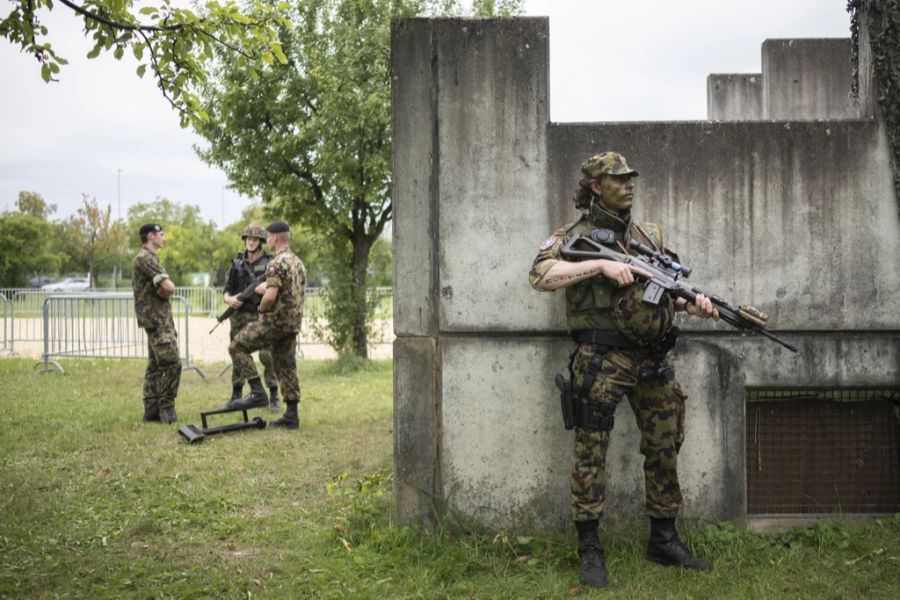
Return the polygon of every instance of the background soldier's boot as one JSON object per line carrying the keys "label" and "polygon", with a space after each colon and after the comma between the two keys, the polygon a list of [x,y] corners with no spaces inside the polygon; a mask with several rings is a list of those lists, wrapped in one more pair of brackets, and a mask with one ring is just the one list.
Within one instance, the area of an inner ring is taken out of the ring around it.
{"label": "background soldier's boot", "polygon": [[279,400],[278,391],[278,386],[272,386],[269,388],[270,392],[270,412],[278,412],[281,408]]}
{"label": "background soldier's boot", "polygon": [[605,588],[608,584],[608,579],[603,549],[597,532],[598,520],[575,522],[578,533],[579,577],[580,582],[585,585],[598,588]]}
{"label": "background soldier's boot", "polygon": [[231,402],[231,408],[243,408],[247,409],[251,408],[264,407],[268,406],[268,398],[259,378],[259,377],[247,380],[250,385],[250,393],[240,401]]}
{"label": "background soldier's boot", "polygon": [[661,519],[651,518],[651,530],[646,555],[649,560],[665,566],[680,566],[707,572],[711,571],[710,563],[702,558],[695,557],[679,538],[675,525],[675,519]]}
{"label": "background soldier's boot", "polygon": [[145,407],[143,419],[146,422],[152,422],[160,420],[160,412],[157,404],[153,404],[155,405]]}
{"label": "background soldier's boot", "polygon": [[277,427],[283,427],[287,429],[298,429],[299,427],[298,402],[293,402],[285,401],[286,406],[286,410],[283,416],[271,422],[271,425]]}
{"label": "background soldier's boot", "polygon": [[177,416],[174,407],[168,407],[170,408],[161,409],[159,412],[159,419],[162,423],[169,424],[173,423],[177,420]]}
{"label": "background soldier's boot", "polygon": [[231,398],[225,403],[225,408],[232,408],[235,403],[241,400],[242,397],[243,383],[233,384],[233,390]]}

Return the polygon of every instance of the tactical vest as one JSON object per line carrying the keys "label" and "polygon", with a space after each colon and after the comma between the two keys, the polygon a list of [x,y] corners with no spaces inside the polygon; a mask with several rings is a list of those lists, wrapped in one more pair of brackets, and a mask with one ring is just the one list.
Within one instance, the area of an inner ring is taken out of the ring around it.
{"label": "tactical vest", "polygon": [[[565,288],[566,296],[567,327],[569,331],[588,330],[619,331],[612,313],[612,299],[619,289],[615,283],[600,274]],[[585,217],[574,223],[565,227],[567,239],[574,235],[584,235],[597,228],[614,229],[623,247],[612,248],[619,252],[625,252],[630,239],[634,238],[659,250],[663,248],[661,230],[658,225],[650,223],[638,225],[630,219],[623,221],[609,214],[600,214],[598,218],[591,220]]]}
{"label": "tactical vest", "polygon": [[[236,280],[237,282],[236,289],[231,292],[237,295],[245,289],[259,277],[264,274],[268,264],[273,258],[271,255],[264,252],[257,258],[255,262],[251,263],[246,260],[244,252],[240,252],[234,257],[232,268],[237,276]],[[258,294],[253,294],[245,301],[239,310],[242,312],[257,312],[262,297]]]}

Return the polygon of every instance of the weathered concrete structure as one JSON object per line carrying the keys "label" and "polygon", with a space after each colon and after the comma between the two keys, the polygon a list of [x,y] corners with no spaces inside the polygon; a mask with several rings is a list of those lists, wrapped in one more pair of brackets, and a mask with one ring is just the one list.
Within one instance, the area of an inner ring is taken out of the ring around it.
{"label": "weathered concrete structure", "polygon": [[[578,218],[571,201],[581,159],[600,150],[620,150],[640,173],[636,217],[660,223],[701,286],[767,311],[773,328],[802,349],[796,356],[765,339],[742,337],[726,326],[686,319],[678,324],[685,332],[673,357],[688,397],[687,438],[679,460],[687,515],[737,519],[745,513],[744,390],[756,386],[897,386],[900,343],[900,229],[884,131],[878,120],[830,102],[822,114],[818,95],[847,96],[829,83],[821,93],[803,61],[821,54],[804,43],[766,42],[761,79],[748,86],[723,77],[710,113],[722,122],[554,124],[548,121],[548,21],[530,18],[486,20],[409,20],[396,23],[393,31],[395,346],[395,487],[398,520],[427,523],[438,508],[496,527],[527,523],[550,528],[568,520],[571,433],[563,430],[552,375],[564,370],[572,343],[566,335],[562,293],[535,293],[526,276],[538,245],[555,227]],[[639,514],[643,503],[642,459],[629,406],[619,406],[608,462],[610,477],[608,515]],[[766,114],[788,115],[789,121],[762,121]],[[804,92],[792,91],[799,73]]]}

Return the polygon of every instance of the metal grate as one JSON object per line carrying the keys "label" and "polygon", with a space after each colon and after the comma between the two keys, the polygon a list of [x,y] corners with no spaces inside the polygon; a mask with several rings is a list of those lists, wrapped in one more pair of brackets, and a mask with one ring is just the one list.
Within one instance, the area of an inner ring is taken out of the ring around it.
{"label": "metal grate", "polygon": [[900,503],[900,389],[862,389],[796,390],[748,389],[746,418],[747,504],[749,514],[868,513],[897,513]]}

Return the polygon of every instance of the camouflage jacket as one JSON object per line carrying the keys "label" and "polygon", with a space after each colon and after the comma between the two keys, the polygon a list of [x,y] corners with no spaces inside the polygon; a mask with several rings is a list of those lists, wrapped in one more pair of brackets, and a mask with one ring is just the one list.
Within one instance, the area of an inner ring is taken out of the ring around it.
{"label": "camouflage jacket", "polygon": [[170,300],[160,297],[157,292],[159,285],[168,276],[155,254],[143,246],[133,261],[132,281],[136,315],[139,327],[146,329],[174,328],[174,324]]}
{"label": "camouflage jacket", "polygon": [[[615,232],[619,251],[633,253],[626,250],[630,239],[634,238],[657,249],[663,248],[662,232],[658,225],[651,223],[639,224],[628,216],[622,219],[605,210],[599,209],[589,216],[585,214],[577,221],[558,229],[541,245],[533,263],[529,278],[531,285],[536,286],[556,260],[560,260],[559,251],[571,236],[585,234],[597,228],[611,229]],[[602,276],[596,276],[565,288],[566,298],[567,327],[569,331],[589,329],[612,331],[619,330],[613,317],[611,303],[618,288],[614,282]]]}
{"label": "camouflage jacket", "polygon": [[272,325],[282,330],[296,332],[300,331],[305,297],[305,290],[307,271],[302,261],[288,249],[280,251],[268,264],[266,286],[279,288],[275,303],[268,311],[262,313],[261,322]]}

